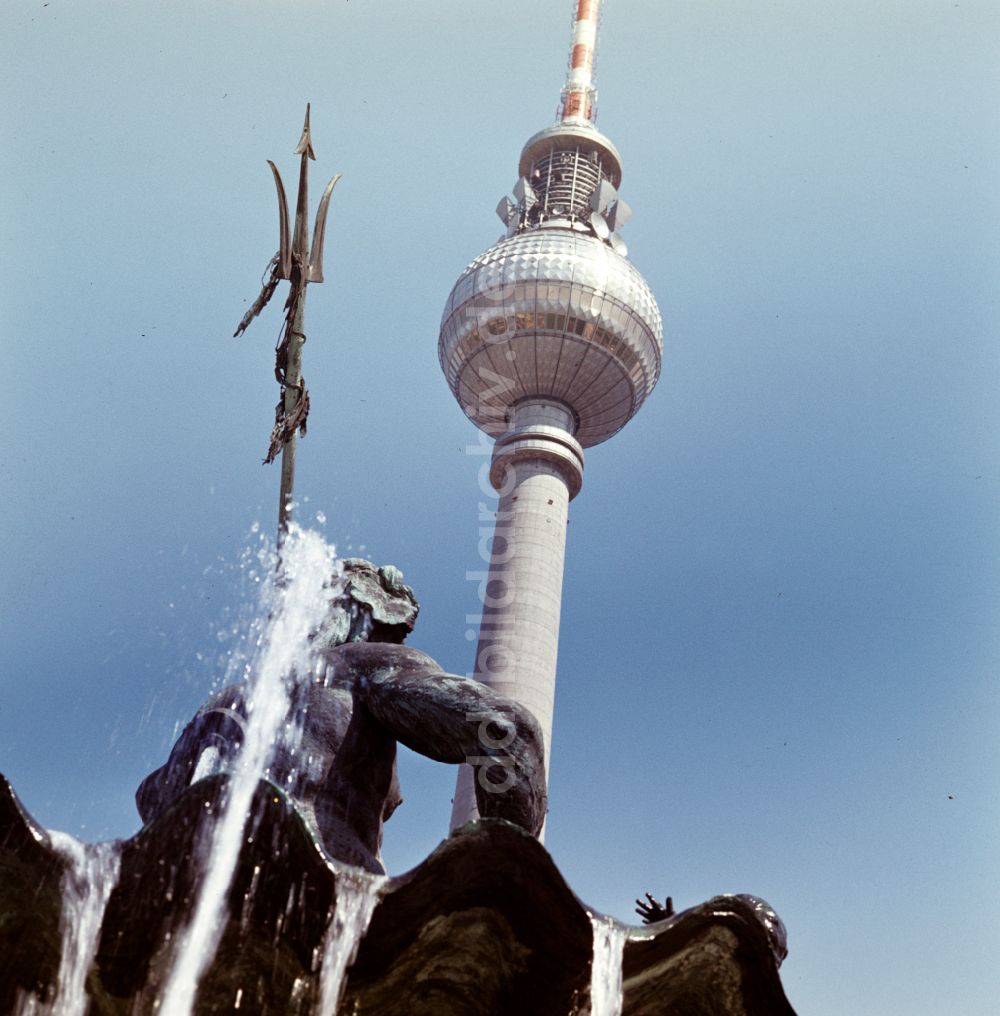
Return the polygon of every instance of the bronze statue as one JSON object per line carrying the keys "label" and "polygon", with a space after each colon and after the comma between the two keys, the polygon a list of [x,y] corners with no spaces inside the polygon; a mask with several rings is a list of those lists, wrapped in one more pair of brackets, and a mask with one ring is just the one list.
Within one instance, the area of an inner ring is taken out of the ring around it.
{"label": "bronze statue", "polygon": [[[429,758],[448,763],[470,762],[476,772],[476,791],[480,816],[507,819],[537,836],[545,818],[546,800],[542,738],[538,724],[529,711],[474,680],[445,673],[429,656],[401,644],[413,627],[419,606],[399,571],[391,566],[379,569],[366,561],[351,559],[344,562],[345,588],[324,628],[312,636],[316,665],[294,681],[288,718],[297,736],[275,747],[267,777],[289,794],[331,857],[378,873],[385,871],[379,857],[384,823],[401,802],[396,769],[396,741]],[[247,718],[246,688],[235,684],[214,695],[198,712],[177,741],[166,764],[145,779],[135,794],[140,815],[147,824],[164,811],[196,780],[227,769],[241,746]]]}

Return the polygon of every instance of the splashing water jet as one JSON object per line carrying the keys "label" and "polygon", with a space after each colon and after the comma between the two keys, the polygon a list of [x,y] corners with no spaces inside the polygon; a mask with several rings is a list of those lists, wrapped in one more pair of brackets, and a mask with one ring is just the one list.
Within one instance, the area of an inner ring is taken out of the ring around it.
{"label": "splashing water jet", "polygon": [[268,776],[272,752],[284,736],[293,676],[307,673],[312,662],[308,638],[330,614],[331,578],[336,572],[335,552],[318,533],[292,525],[283,541],[280,573],[266,582],[262,593],[260,618],[250,641],[259,652],[251,668],[243,661],[230,660],[230,670],[239,665],[252,673],[248,697],[248,719],[241,751],[231,767],[231,780],[205,849],[204,874],[193,917],[180,940],[158,1010],[165,1016],[187,1016],[192,1013],[198,984],[215,955],[225,918],[226,899],[242,846],[251,802],[259,780]]}

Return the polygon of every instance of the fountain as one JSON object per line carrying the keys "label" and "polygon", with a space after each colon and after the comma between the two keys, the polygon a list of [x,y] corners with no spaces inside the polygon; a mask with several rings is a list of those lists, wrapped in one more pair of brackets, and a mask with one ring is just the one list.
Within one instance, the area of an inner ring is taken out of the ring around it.
{"label": "fountain", "polygon": [[[593,1016],[657,1013],[791,1014],[776,971],[784,953],[784,928],[766,904],[749,897],[720,897],[680,914],[647,907],[648,929],[631,929],[588,912],[569,889],[537,837],[546,811],[540,729],[530,713],[481,684],[443,673],[430,658],[402,644],[417,618],[418,603],[397,569],[354,559],[338,561],[319,535],[290,527],[284,543],[282,571],[267,587],[245,641],[253,652],[232,654],[230,672],[246,678],[211,697],[183,731],[164,765],[144,780],[136,795],[145,826],[127,842],[87,847],[36,826],[5,781],[0,785],[0,952],[5,958],[0,1010],[21,1015],[156,1012],[174,1015],[227,1011],[331,1016],[338,1011],[388,1014],[589,1013]],[[474,762],[482,818],[457,830],[415,870],[389,879],[378,856],[383,827],[399,799],[395,768],[396,739],[444,763]],[[491,767],[515,780],[506,793],[489,793]],[[508,734],[481,741],[482,723]],[[691,1008],[693,998],[713,1008]]]}
{"label": "fountain", "polygon": [[[211,697],[183,731],[165,764],[144,780],[136,795],[144,827],[126,842],[88,846],[38,827],[5,780],[0,783],[0,877],[0,1010],[24,1016],[158,1012],[171,1016],[226,1011],[332,1016],[336,1013],[589,1013],[593,1016],[656,1013],[791,1014],[776,971],[784,953],[784,930],[771,909],[751,897],[720,897],[682,913],[647,907],[648,928],[632,929],[586,911],[537,839],[546,809],[539,726],[528,711],[476,682],[446,674],[427,656],[403,645],[419,609],[399,570],[355,559],[338,561],[321,537],[291,525],[284,540],[281,572],[273,568],[241,650],[230,657],[230,676],[243,678]],[[380,861],[382,830],[399,799],[394,757],[397,739],[443,763],[473,762],[481,819],[458,829],[413,871],[389,878]],[[487,791],[507,775],[514,781],[504,794]],[[482,744],[483,724],[494,733]]]}

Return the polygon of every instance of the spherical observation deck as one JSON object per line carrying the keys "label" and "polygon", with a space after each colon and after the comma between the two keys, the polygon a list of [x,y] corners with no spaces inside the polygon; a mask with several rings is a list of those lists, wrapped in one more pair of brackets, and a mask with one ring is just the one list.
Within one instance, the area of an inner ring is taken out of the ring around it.
{"label": "spherical observation deck", "polygon": [[563,227],[547,223],[525,229],[496,243],[467,267],[453,288],[443,314],[438,350],[440,362],[451,390],[470,419],[494,437],[506,431],[515,405],[523,400],[542,398],[566,404],[575,420],[574,437],[585,448],[610,438],[631,419],[655,386],[662,364],[662,325],[657,303],[641,274],[609,244],[577,222],[566,219]]}

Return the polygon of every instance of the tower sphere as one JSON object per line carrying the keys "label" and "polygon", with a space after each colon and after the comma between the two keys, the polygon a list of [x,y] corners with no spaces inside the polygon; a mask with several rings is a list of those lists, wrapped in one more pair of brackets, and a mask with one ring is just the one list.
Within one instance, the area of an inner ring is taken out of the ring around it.
{"label": "tower sphere", "polygon": [[438,345],[439,359],[449,386],[467,415],[479,428],[496,437],[509,429],[516,403],[539,399],[564,405],[570,411],[575,439],[585,448],[610,438],[632,418],[658,381],[662,357],[662,325],[657,303],[641,274],[627,261],[625,246],[616,232],[631,212],[617,194],[622,162],[613,144],[589,124],[564,122],[537,133],[523,146],[514,201],[504,197],[497,211],[508,227],[507,235],[477,258],[460,275],[445,306]]}

